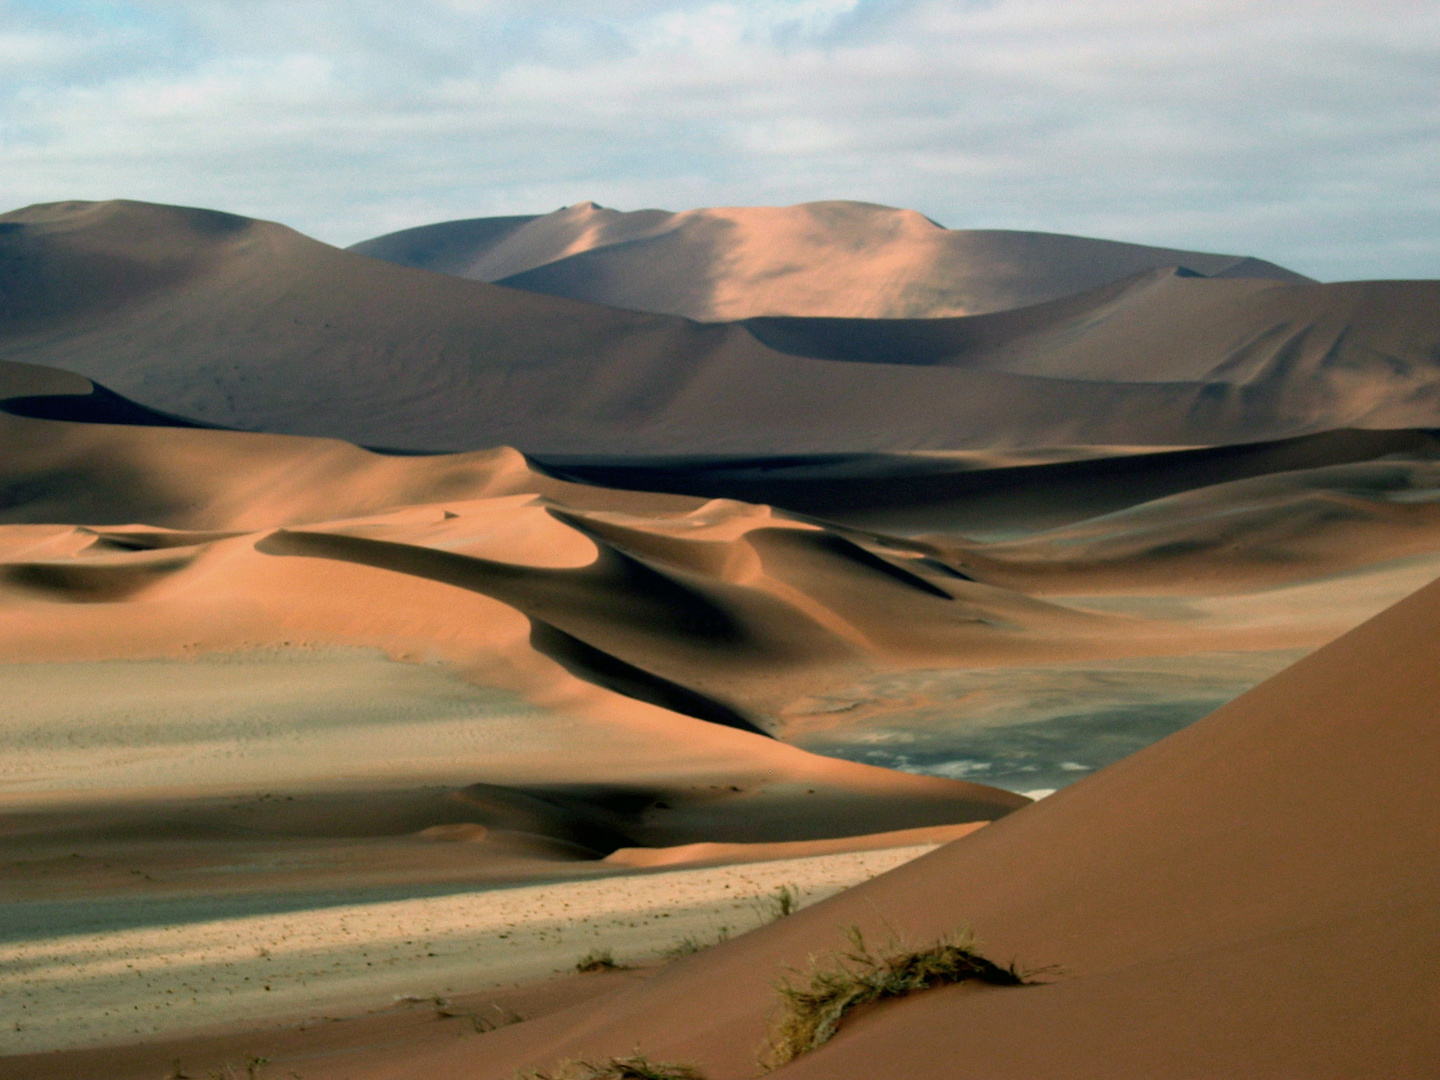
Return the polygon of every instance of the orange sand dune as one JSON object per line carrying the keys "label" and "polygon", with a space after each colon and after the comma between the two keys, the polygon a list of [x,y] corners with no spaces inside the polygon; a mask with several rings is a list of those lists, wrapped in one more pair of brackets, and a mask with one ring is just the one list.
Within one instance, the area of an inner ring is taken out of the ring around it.
{"label": "orange sand dune", "polygon": [[614,309],[401,267],[315,242],[280,226],[207,211],[119,202],[52,204],[4,214],[0,258],[30,269],[0,315],[0,359],[61,367],[93,378],[147,408],[221,426],[341,438],[364,445],[459,451],[507,443],[529,453],[622,456],[665,454],[751,456],[1105,445],[1191,446],[1272,438],[1336,427],[1424,427],[1436,423],[1436,283],[1389,282],[1331,285],[1250,279],[1203,279],[1153,271],[1027,308],[957,319],[883,320],[769,318],[717,325]]}
{"label": "orange sand dune", "polygon": [[1431,973],[1440,920],[1433,898],[1440,881],[1440,817],[1434,797],[1440,766],[1432,703],[1440,692],[1440,587],[1432,585],[1197,724],[1063,792],[844,895],[563,1013],[485,1036],[479,1045],[436,1048],[401,1071],[376,1067],[367,1076],[507,1077],[521,1065],[551,1066],[560,1057],[645,1051],[654,1058],[699,1061],[713,1080],[750,1077],[774,1002],[773,980],[842,944],[841,927],[858,924],[879,940],[895,932],[919,943],[966,924],[976,929],[989,956],[1027,966],[1055,965],[1039,987],[935,990],[857,1018],[830,1044],[780,1071],[797,1077],[1136,1077],[1429,1077],[1440,1054],[1440,994]]}
{"label": "orange sand dune", "polygon": [[706,321],[727,321],[767,315],[921,318],[982,313],[1030,305],[1160,267],[1179,267],[1211,277],[1244,277],[1299,282],[1306,278],[1261,260],[1150,247],[1062,235],[995,230],[948,230],[916,212],[858,202],[826,201],[787,207],[730,207],[672,213],[656,210],[621,212],[585,202],[541,216],[454,221],[404,230],[354,245],[352,250],[399,264],[561,296]]}
{"label": "orange sand dune", "polygon": [[[292,1017],[318,970],[378,1002],[397,990],[384,965],[426,978],[432,955],[410,926],[434,915],[458,992],[487,984],[484,963],[464,986],[468,940],[508,963],[524,950],[505,928],[541,881],[549,897],[511,979],[569,964],[565,897],[608,897],[610,924],[658,954],[667,880],[706,883],[690,924],[735,907],[740,862],[756,899],[802,862],[832,891],[916,854],[901,845],[967,834],[942,850],[797,916],[525,1024],[346,1063],[339,1076],[499,1076],[582,1052],[699,1059],[715,1080],[750,1074],[778,977],[854,924],[923,938],[972,923],[994,957],[1060,969],[1045,987],[937,992],[856,1018],[833,1045],[787,1068],[798,1076],[1422,1076],[1438,1049],[1425,943],[1435,937],[1434,638],[1440,595],[1432,586],[1190,728],[1151,744],[1440,576],[1436,282],[1308,283],[1269,265],[1059,237],[948,233],[910,214],[854,205],[623,219],[585,206],[554,218],[468,224],[385,241],[440,245],[444,269],[575,284],[640,258],[685,300],[756,318],[704,324],[399,266],[230,214],[123,202],[37,206],[0,217],[0,685],[0,863],[6,867],[5,963],[46,981],[31,1018],[61,1032],[72,990],[109,1010],[95,1042],[183,1029],[183,1009],[158,1027],[126,1026],[147,993],[123,965],[136,962],[214,1021],[194,981],[223,953],[251,1019]],[[963,267],[948,298],[959,317],[864,319],[855,313],[944,309],[924,281]],[[720,232],[732,257],[703,289],[679,270]],[[285,964],[235,944],[260,925],[286,948]],[[263,978],[270,963],[288,972],[283,1006]],[[14,1028],[12,1048],[43,1048],[49,1035]],[[800,252],[796,272],[757,281]]]}
{"label": "orange sand dune", "polygon": [[[1431,439],[1420,433],[1336,433],[1282,444],[970,472],[973,481],[1059,469],[1077,522],[1017,539],[981,540],[952,531],[907,536],[834,525],[747,503],[592,487],[541,474],[512,450],[397,458],[326,440],[138,424],[77,423],[6,414],[10,406],[91,400],[104,390],[67,374],[14,365],[0,368],[0,429],[10,450],[0,476],[12,494],[0,520],[0,638],[7,659],[50,662],[187,659],[240,650],[372,649],[392,658],[438,661],[468,678],[539,702],[595,692],[746,731],[844,729],[885,709],[886,693],[851,689],[888,672],[971,669],[1314,647],[1433,575],[1430,561],[1440,548]],[[1149,486],[1174,493],[1089,517],[1118,499],[1114,462],[1138,494]],[[1041,511],[1054,514],[1050,485],[1021,482]],[[1158,597],[1201,597],[1209,607],[1154,607]],[[1357,575],[1348,591],[1325,582],[1336,575]],[[995,525],[994,506],[968,524]],[[1012,527],[1031,511],[1005,508]],[[1256,602],[1271,609],[1263,621],[1249,613]],[[895,705],[918,700],[901,686]]]}

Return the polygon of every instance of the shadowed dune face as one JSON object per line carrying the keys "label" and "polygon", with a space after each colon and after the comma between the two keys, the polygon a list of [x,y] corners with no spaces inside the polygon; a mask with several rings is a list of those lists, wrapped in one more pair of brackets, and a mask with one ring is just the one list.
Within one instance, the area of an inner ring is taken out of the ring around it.
{"label": "shadowed dune face", "polygon": [[[60,367],[96,380],[149,409],[220,426],[339,438],[370,446],[452,451],[507,444],[532,454],[619,457],[662,453],[740,457],[1116,445],[1180,446],[1251,441],[1337,427],[1411,427],[1435,424],[1436,285],[1422,281],[1331,285],[1246,278],[1216,280],[1152,271],[1026,308],[960,319],[855,321],[773,319],[703,325],[670,316],[624,311],[396,266],[309,240],[280,226],[133,203],[40,206],[4,216],[3,258],[27,283],[0,321],[0,359]],[[134,275],[114,269],[133,262],[159,268]]]}
{"label": "shadowed dune face", "polygon": [[[288,1002],[308,1000],[312,944],[357,987],[389,987],[363,936],[334,952],[353,903],[427,979],[436,956],[410,926],[441,908],[456,934],[471,898],[436,896],[541,877],[569,882],[688,861],[851,856],[904,835],[966,839],[849,897],[551,1018],[405,1057],[403,1075],[498,1076],[572,1052],[699,1057],[720,1080],[750,1074],[777,976],[854,923],[931,937],[973,922],[994,958],[1064,967],[1053,985],[1010,991],[947,990],[858,1016],[834,1044],[787,1067],[798,1075],[1214,1076],[1210,1061],[1253,1062],[1258,1076],[1421,1076],[1435,1055],[1394,1048],[1436,1011],[1427,968],[1400,947],[1434,938],[1433,587],[1310,659],[1302,658],[1440,576],[1436,282],[1319,285],[1253,261],[1024,234],[950,233],[914,214],[841,202],[778,210],[619,214],[584,205],[555,215],[442,225],[375,241],[366,250],[443,274],[327,247],[276,225],[202,211],[123,202],[32,207],[0,218],[0,855],[17,902],[2,939],[47,979],[42,1021],[60,1032],[80,1000],[134,1005],[123,949],[152,949],[151,966],[242,925],[285,936],[292,912],[315,936],[287,944]],[[521,943],[490,919],[491,959],[533,947],[571,916],[561,894]],[[743,321],[703,322],[584,301],[624,302]],[[906,847],[850,863],[861,878],[916,853]],[[267,983],[247,998],[248,1017],[273,1008]],[[719,876],[704,902],[738,907]]]}
{"label": "shadowed dune face", "polygon": [[[844,945],[839,927],[859,925],[877,942],[890,932],[919,944],[966,924],[979,934],[986,955],[1029,966],[1056,965],[1037,986],[1000,990],[953,987],[919,994],[844,1024],[836,1040],[780,1070],[796,1077],[926,1076],[1072,1078],[1429,1076],[1440,1046],[1429,943],[1439,928],[1432,896],[1440,875],[1440,817],[1432,794],[1440,772],[1440,741],[1434,721],[1440,586],[1430,586],[1195,725],[1053,797],[834,899],[666,971],[645,986],[592,1002],[565,1016],[487,1037],[483,1077],[501,1078],[520,1065],[645,1048],[655,1060],[697,1060],[715,1080],[749,1077],[775,1007],[774,979]],[[441,1047],[422,1064],[432,1076],[475,1075],[476,1059]]]}
{"label": "shadowed dune face", "polygon": [[786,207],[719,208],[675,213],[652,210],[625,213],[583,202],[539,217],[479,219],[424,226],[364,241],[350,250],[399,264],[554,295],[706,321],[729,321],[774,315],[902,319],[978,314],[1033,305],[1161,267],[1183,267],[1191,274],[1301,282],[1309,279],[1262,260],[1156,248],[1062,235],[992,230],[946,230],[918,213],[865,203],[833,201]]}
{"label": "shadowed dune face", "polygon": [[[1439,573],[1440,531],[1433,440],[1423,433],[1336,433],[1279,444],[953,472],[971,486],[946,505],[961,518],[938,532],[924,476],[882,479],[892,531],[837,523],[748,503],[586,486],[537,472],[514,450],[397,458],[326,440],[140,425],[77,423],[7,415],[0,400],[0,429],[9,450],[0,479],[0,630],[7,658],[34,662],[192,660],[197,657],[358,649],[412,662],[438,662],[457,677],[548,709],[686,717],[712,727],[767,734],[838,759],[1000,784],[1018,792],[1060,787],[1179,728]],[[15,365],[1,370],[9,390],[29,402],[83,398],[86,381]],[[386,777],[406,756],[388,734],[382,744]],[[1034,505],[985,503],[989,490],[1025,493]],[[436,778],[438,749],[401,774]],[[442,766],[446,784],[482,777]]]}

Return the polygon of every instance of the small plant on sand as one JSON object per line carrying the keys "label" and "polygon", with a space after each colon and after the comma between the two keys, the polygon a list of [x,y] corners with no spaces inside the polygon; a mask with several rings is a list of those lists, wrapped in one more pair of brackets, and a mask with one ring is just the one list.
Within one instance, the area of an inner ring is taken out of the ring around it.
{"label": "small plant on sand", "polygon": [[580,973],[589,973],[620,969],[624,967],[615,960],[612,950],[608,948],[592,949],[575,963],[575,970]]}
{"label": "small plant on sand", "polygon": [[798,887],[787,884],[779,887],[771,893],[758,899],[755,905],[765,922],[772,922],[791,915],[799,909],[800,893]]}
{"label": "small plant on sand", "polygon": [[[252,1057],[245,1067],[245,1080],[258,1080],[264,1067],[268,1063],[268,1059],[261,1057]],[[239,1075],[233,1066],[225,1065],[222,1070],[209,1072],[209,1076],[214,1080],[239,1080]],[[176,1071],[178,1074],[180,1062],[176,1059]]]}
{"label": "small plant on sand", "polygon": [[729,935],[729,927],[722,927],[713,941],[694,935],[688,935],[680,939],[673,945],[665,950],[663,955],[670,959],[677,959],[692,955],[727,940]]}
{"label": "small plant on sand", "polygon": [[474,1033],[482,1034],[525,1021],[524,1017],[508,1007],[492,1002],[484,1012],[471,1012],[454,1009],[448,1005],[436,1007],[436,1016],[440,1019],[460,1019],[468,1021]]}
{"label": "small plant on sand", "polygon": [[703,1074],[689,1064],[654,1062],[638,1054],[627,1058],[613,1058],[603,1061],[571,1061],[563,1063],[557,1072],[529,1071],[516,1074],[514,1080],[704,1080]]}
{"label": "small plant on sand", "polygon": [[851,947],[827,966],[814,962],[799,985],[786,980],[776,985],[782,1012],[772,1027],[769,1042],[760,1060],[764,1071],[775,1069],[824,1044],[833,1037],[846,1014],[858,1007],[886,999],[905,996],[929,988],[972,980],[998,986],[1023,986],[1029,977],[1012,966],[1003,968],[975,952],[973,936],[967,932],[951,934],[924,948],[910,949],[893,939],[884,956],[872,952],[858,926],[846,931]]}

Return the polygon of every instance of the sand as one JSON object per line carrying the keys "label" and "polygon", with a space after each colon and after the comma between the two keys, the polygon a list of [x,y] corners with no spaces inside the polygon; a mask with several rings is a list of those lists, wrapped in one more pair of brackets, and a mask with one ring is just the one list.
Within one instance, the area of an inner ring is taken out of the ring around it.
{"label": "sand", "polygon": [[[855,1021],[833,1043],[781,1071],[799,1077],[954,1075],[958,1077],[1423,1077],[1431,1074],[1440,1043],[1432,968],[1440,823],[1432,794],[1440,765],[1433,715],[1440,586],[1431,586],[1178,734],[993,825],[833,899],[568,1013],[487,1036],[483,1051],[438,1049],[414,1066],[433,1076],[505,1077],[517,1066],[586,1054],[626,1054],[638,1045],[656,1059],[699,1061],[714,1080],[750,1076],[775,1001],[770,982],[787,967],[844,943],[837,929],[851,923],[921,942],[964,924],[975,928],[987,956],[1031,967],[1055,966],[1038,987],[928,992]],[[373,1077],[405,1075],[382,1067]]]}
{"label": "sand", "polygon": [[202,903],[160,925],[0,942],[0,998],[8,1023],[0,1035],[0,1055],[163,1038],[213,1028],[253,1027],[264,1021],[358,1014],[406,996],[429,1001],[564,973],[590,951],[609,949],[619,964],[654,963],[668,950],[703,945],[750,929],[771,917],[764,900],[782,887],[793,887],[803,905],[817,901],[935,848],[932,844],[510,888],[375,903],[306,908],[224,919],[207,919]]}
{"label": "sand", "polygon": [[[750,1075],[780,973],[836,946],[846,924],[921,939],[970,923],[997,959],[1059,968],[1043,988],[938,992],[857,1018],[832,1046],[787,1068],[798,1076],[1422,1076],[1437,1054],[1428,943],[1435,938],[1433,690],[1440,533],[1433,282],[1310,284],[1263,265],[1221,259],[1209,277],[1123,262],[1155,254],[1063,238],[988,237],[986,251],[1032,254],[996,281],[995,311],[946,319],[798,318],[784,302],[742,322],[699,323],[394,265],[231,214],[124,203],[44,205],[4,216],[0,260],[25,269],[0,310],[0,865],[5,866],[0,951],[25,970],[0,983],[29,1012],[0,1068],[20,1076],[154,1076],[179,1055],[215,1071],[282,1054],[304,1078],[497,1077],[573,1054],[646,1052],[701,1061],[713,1080]],[[543,270],[610,258],[631,226],[685,247],[690,224],[580,211],[561,220],[511,220],[425,234],[457,260],[478,246]],[[862,208],[824,207],[754,219],[797,255],[826,248],[785,231],[806,220],[875,241],[875,261],[834,259],[836,303],[870,302],[886,264],[916,266],[904,237],[939,227]],[[669,964],[650,964],[666,946],[756,912],[747,899],[792,882],[817,902],[801,913]],[[646,970],[539,983],[599,939]],[[753,300],[768,254],[751,252],[721,285]],[[773,295],[818,286],[803,270]]]}
{"label": "sand", "polygon": [[586,201],[543,216],[477,219],[421,226],[355,244],[350,250],[395,263],[547,294],[713,322],[775,315],[885,319],[973,315],[1037,304],[1157,268],[1180,267],[1197,274],[1301,282],[1305,277],[1258,259],[1175,250],[1062,235],[995,230],[947,230],[919,213],[866,203],[830,201],[787,207],[708,208],[678,214],[654,210],[619,212]]}
{"label": "sand", "polygon": [[53,366],[86,376],[152,410],[228,427],[343,439],[367,446],[456,451],[511,445],[529,454],[777,456],[1112,445],[1199,446],[1273,439],[1343,427],[1428,427],[1436,417],[1434,282],[1320,284],[1252,278],[1198,278],[1156,269],[1029,307],[944,319],[820,319],[779,316],[704,325],[674,316],[627,311],[404,267],[329,247],[277,225],[192,209],[114,202],[41,205],[3,215],[0,258],[36,268],[30,284],[0,316],[0,359]]}

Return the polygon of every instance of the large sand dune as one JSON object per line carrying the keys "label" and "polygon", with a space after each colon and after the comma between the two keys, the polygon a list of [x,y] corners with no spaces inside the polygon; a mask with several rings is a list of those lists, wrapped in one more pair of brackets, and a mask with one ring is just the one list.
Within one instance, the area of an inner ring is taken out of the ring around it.
{"label": "large sand dune", "polygon": [[[272,695],[320,698],[343,671],[392,714],[408,693],[436,703],[435,721],[473,709],[520,718],[535,703],[607,716],[615,709],[686,716],[720,728],[769,733],[841,757],[943,771],[985,759],[970,739],[1045,720],[1067,686],[1110,680],[1114,707],[1148,714],[1142,742],[1184,722],[1430,580],[1440,548],[1434,439],[1422,432],[1334,433],[1278,444],[971,470],[952,475],[971,485],[942,503],[897,498],[907,483],[889,480],[890,504],[843,525],[739,501],[585,486],[539,472],[511,449],[436,456],[386,456],[336,441],[164,426],[49,420],[11,412],[133,415],[134,407],[82,378],[15,364],[3,370],[0,428],[6,440],[1,630],[6,660],[51,664],[198,661],[213,655],[275,653],[253,676],[223,664],[199,678],[223,699],[228,678],[272,678]],[[168,758],[148,749],[98,787],[201,769],[213,743]],[[296,783],[307,760],[348,761],[343,724],[305,756],[251,750]],[[424,682],[370,656],[426,662],[514,698],[465,701],[465,683]],[[374,729],[360,754],[401,776],[400,730]],[[1027,787],[1054,786],[1061,763],[1104,764],[1061,739]],[[73,710],[94,712],[127,695],[119,667]],[[437,730],[415,768],[419,779],[452,752]],[[517,775],[514,761],[482,777],[473,758],[448,781]],[[1176,701],[1177,674],[1188,662],[1201,695]],[[1010,671],[1015,691],[984,690],[994,671]],[[43,717],[51,693],[39,681],[32,713]],[[930,822],[923,818],[874,821],[876,829]],[[282,779],[261,769],[247,783]]]}
{"label": "large sand dune", "polygon": [[[411,1066],[431,1076],[507,1077],[512,1069],[568,1056],[630,1053],[638,1045],[655,1058],[700,1061],[714,1080],[749,1077],[775,1002],[774,979],[844,945],[841,928],[858,924],[880,941],[893,932],[919,943],[963,925],[975,927],[991,957],[1057,968],[1032,988],[933,991],[854,1019],[831,1044],[780,1071],[798,1077],[920,1076],[1065,1078],[1429,1077],[1440,1053],[1433,943],[1440,931],[1433,895],[1440,882],[1440,819],[1433,796],[1440,765],[1434,718],[1440,588],[1431,586],[1204,720],[1052,798],[833,900],[568,1013],[486,1036],[483,1047],[441,1048]],[[409,1075],[380,1068],[372,1076]]]}
{"label": "large sand dune", "polygon": [[839,454],[1102,445],[1176,446],[1251,441],[1337,427],[1422,427],[1437,423],[1435,283],[1402,282],[1326,285],[1250,279],[1204,279],[1157,270],[1027,308],[954,320],[768,320],[704,325],[669,316],[629,312],[401,267],[323,245],[277,225],[210,212],[120,202],[37,206],[0,218],[0,261],[8,282],[0,318],[0,359],[55,366],[91,377],[148,408],[222,426],[342,438],[362,445],[463,451],[507,443],[525,452],[590,456]]}
{"label": "large sand dune", "polygon": [[772,315],[874,318],[927,318],[984,313],[1032,305],[1158,268],[1179,267],[1204,276],[1302,282],[1309,279],[1262,260],[1035,232],[945,229],[917,212],[865,203],[832,201],[785,207],[710,208],[677,213],[655,210],[622,212],[585,202],[541,216],[461,220],[413,228],[355,244],[351,250],[399,264],[576,299],[706,321],[729,321]]}
{"label": "large sand dune", "polygon": [[[1063,968],[1044,988],[938,992],[857,1018],[831,1047],[786,1069],[802,1076],[1420,1076],[1434,1056],[1434,995],[1427,979],[1436,833],[1431,693],[1440,545],[1436,282],[1308,283],[1269,265],[1059,237],[948,233],[912,214],[841,204],[777,211],[624,217],[584,207],[543,218],[453,224],[383,239],[387,257],[440,260],[436,273],[322,245],[280,226],[207,211],[122,202],[39,206],[0,217],[0,856],[5,872],[0,995],[21,994],[26,1016],[0,1042],[13,1051],[188,1031],[226,1016],[198,980],[221,980],[248,1024],[296,1019],[322,970],[328,1009],[364,1009],[438,980],[446,997],[563,967],[584,940],[652,957],[681,923],[689,934],[784,882],[813,899],[963,834],[945,849],[707,955],[585,990],[515,990],[551,1014],[485,1036],[443,1025],[390,1042],[396,1011],[357,1022],[315,1077],[504,1076],[581,1051],[700,1058],[714,1080],[750,1074],[776,977],[855,923],[924,937],[970,922],[996,957]],[[621,273],[754,318],[708,324],[460,277],[609,282]],[[0,1058],[0,1076],[102,1075],[109,1058]],[[923,299],[937,275],[953,277],[956,318],[857,318]],[[733,246],[704,291],[685,270],[722,234]],[[154,1075],[159,1045],[127,1051],[125,1076]],[[427,920],[448,945],[433,949],[407,928]]]}

